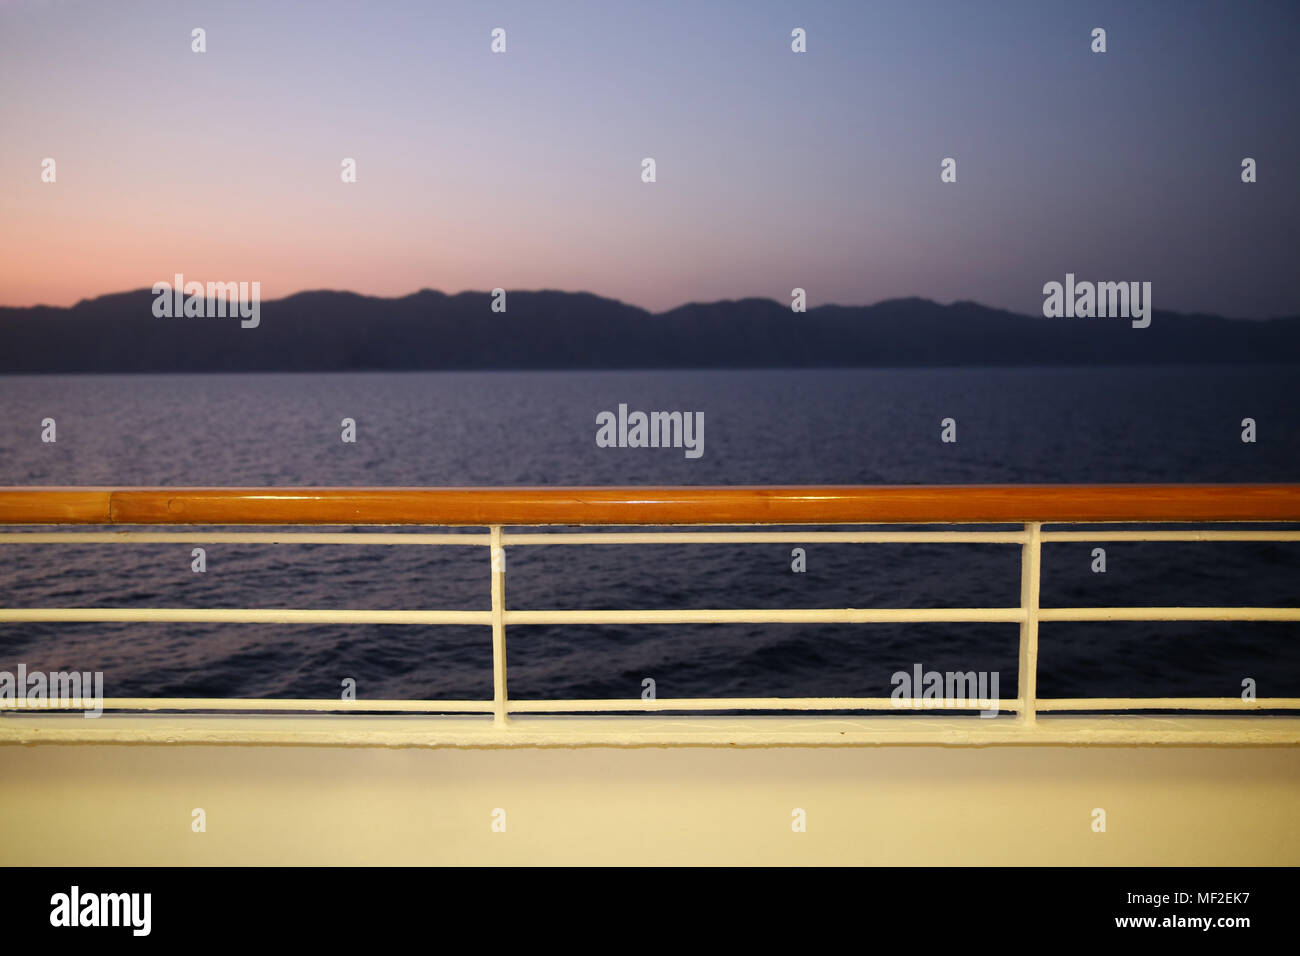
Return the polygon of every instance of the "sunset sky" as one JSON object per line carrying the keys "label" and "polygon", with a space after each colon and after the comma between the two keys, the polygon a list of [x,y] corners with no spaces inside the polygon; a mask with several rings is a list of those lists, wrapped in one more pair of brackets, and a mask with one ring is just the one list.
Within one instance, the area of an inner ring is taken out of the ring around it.
{"label": "sunset sky", "polygon": [[[1151,280],[1156,308],[1255,317],[1300,313],[1296,252],[1300,245],[1300,3],[799,2],[213,3],[0,0],[0,305],[65,304],[170,278],[261,281],[263,299],[320,287],[396,296],[422,289],[552,288],[590,291],[658,310],[690,301],[761,295],[788,301],[791,287],[806,287],[810,303],[860,304],[909,294],[1038,312],[1044,283],[1074,272],[1083,280]],[[1244,156],[1258,160],[1259,182],[1242,184],[1239,166]],[[958,183],[939,182],[940,159],[957,159]],[[492,28],[506,28],[508,53],[489,52]],[[1090,30],[1106,28],[1108,53],[1090,52]],[[808,53],[790,52],[792,28],[807,29]],[[340,182],[342,158],[357,159],[358,183]],[[641,183],[641,158],[656,158],[658,182]],[[191,28],[207,30],[207,53],[191,53]],[[57,160],[57,183],[41,183],[42,158]]]}

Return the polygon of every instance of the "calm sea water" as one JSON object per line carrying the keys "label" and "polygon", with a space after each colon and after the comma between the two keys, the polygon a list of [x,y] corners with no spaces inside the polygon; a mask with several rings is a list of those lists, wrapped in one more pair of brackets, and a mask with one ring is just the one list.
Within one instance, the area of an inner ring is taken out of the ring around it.
{"label": "calm sea water", "polygon": [[[1300,369],[1273,367],[683,372],[0,377],[0,485],[449,485],[1300,481]],[[1015,695],[1016,625],[863,625],[513,627],[508,631],[511,696],[639,697],[643,678],[655,679],[659,696],[889,694],[891,673],[912,668],[1000,671],[1002,696]],[[354,678],[361,698],[491,697],[490,639],[486,628],[399,626],[0,624],[0,669],[102,670],[108,695],[337,697],[342,679]],[[533,547],[510,552],[506,599],[512,608],[896,607],[1014,605],[1019,600],[1019,554],[1013,545],[807,545],[807,573],[792,573],[790,545]],[[0,545],[0,603],[13,607],[121,607],[488,608],[487,555],[471,548],[210,545],[205,574],[191,572],[190,545]],[[1300,695],[1300,628],[1289,624],[1043,624],[1038,688],[1041,695],[1236,696],[1248,676],[1262,695]],[[1043,605],[1300,605],[1300,546],[1290,544],[1108,544],[1106,574],[1090,572],[1092,544],[1045,545]],[[699,411],[705,415],[704,455],[691,461],[680,450],[597,448],[595,416],[622,403],[633,409]],[[940,443],[940,419],[957,419],[958,443]],[[339,440],[344,417],[357,420],[357,444]],[[57,443],[39,441],[43,418],[57,420]],[[1258,421],[1257,443],[1239,440],[1246,416]]]}

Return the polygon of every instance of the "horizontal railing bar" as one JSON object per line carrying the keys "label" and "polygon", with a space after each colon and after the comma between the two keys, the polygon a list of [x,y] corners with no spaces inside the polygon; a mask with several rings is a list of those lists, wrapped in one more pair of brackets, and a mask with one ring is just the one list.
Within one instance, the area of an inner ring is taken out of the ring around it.
{"label": "horizontal railing bar", "polygon": [[[952,702],[916,699],[870,698],[778,698],[699,698],[646,700],[636,699],[510,700],[507,707],[511,713],[647,711],[679,710],[692,711],[749,710],[906,710],[910,709],[985,710],[995,705],[1002,710],[1015,710],[1016,701],[969,700]],[[175,698],[104,698],[103,710],[222,710],[419,712],[436,711],[492,714],[494,701],[373,700]],[[44,711],[84,709],[84,705],[40,706],[22,699],[0,699],[0,710]]]}
{"label": "horizontal railing bar", "polygon": [[1241,531],[1192,530],[1188,531],[1069,531],[1041,532],[1043,542],[1082,542],[1105,541],[1161,542],[1223,541],[1259,542],[1270,541],[1300,541],[1300,531]]}
{"label": "horizontal railing bar", "polygon": [[462,533],[434,534],[430,533],[308,532],[147,532],[117,531],[111,532],[0,532],[0,544],[29,544],[136,543],[165,544],[182,543],[205,544],[250,543],[273,544],[420,545],[473,545],[486,546],[490,541],[487,533]]}
{"label": "horizontal railing bar", "polygon": [[[103,710],[150,710],[307,711],[420,712],[477,713],[492,714],[493,701],[453,700],[438,701],[434,700],[417,701],[380,699],[368,700],[217,698],[146,698],[105,698],[102,703]],[[0,710],[43,711],[62,710],[83,710],[85,705],[74,707],[36,706],[21,699],[0,699]]]}
{"label": "horizontal railing bar", "polygon": [[[509,700],[510,713],[581,713],[683,711],[771,710],[775,711],[896,710],[987,710],[995,705],[1000,712],[1017,712],[1021,702],[1017,699],[987,700],[969,699],[959,700],[880,697],[810,698],[775,697],[767,698],[593,699],[553,700]],[[103,710],[181,710],[356,712],[432,712],[492,714],[492,700],[364,700],[209,698],[143,698],[104,698]],[[1171,697],[1167,698],[1037,698],[1038,711],[1104,711],[1169,710],[1241,711],[1300,709],[1300,698],[1259,698],[1250,702],[1234,698]],[[25,699],[0,699],[0,710],[23,711],[83,710],[85,705],[39,706]]]}
{"label": "horizontal railing bar", "polygon": [[0,622],[86,622],[257,623],[436,624],[462,624],[485,625],[491,623],[491,611],[300,609],[220,609],[160,608],[44,608],[23,609],[0,608]]}
{"label": "horizontal railing bar", "polygon": [[[505,610],[505,623],[525,625],[557,624],[788,623],[1018,623],[1025,617],[1022,608],[867,608],[749,609]],[[112,608],[0,608],[0,622],[119,622],[429,624],[491,625],[491,611],[455,610]],[[1300,608],[1256,607],[1106,607],[1098,608],[1040,608],[1039,621],[1074,622],[1103,621],[1300,621]]]}
{"label": "horizontal railing bar", "polygon": [[1163,709],[1183,710],[1187,709],[1220,711],[1274,709],[1279,710],[1300,709],[1300,698],[1258,698],[1249,702],[1237,697],[1222,698],[1172,697],[1168,698],[1076,698],[1038,699],[1038,710],[1060,711],[1075,710],[1085,711]]}
{"label": "horizontal railing bar", "polygon": [[1274,607],[1196,607],[1105,607],[1043,608],[1039,610],[1039,621],[1073,622],[1101,621],[1300,621],[1300,608]]}
{"label": "horizontal railing bar", "polygon": [[707,487],[333,488],[0,488],[0,524],[345,525],[650,525],[1024,523],[1300,521],[1300,484],[1195,485],[1191,484],[1029,485]]}
{"label": "horizontal railing bar", "polygon": [[636,699],[536,700],[510,700],[508,709],[513,713],[648,711],[798,710],[803,711],[865,710],[986,710],[995,706],[1004,711],[1016,711],[1018,701],[964,700],[948,702],[943,700],[906,698],[803,698],[774,697],[770,698],[696,698],[644,700]]}
{"label": "horizontal railing bar", "polygon": [[569,532],[505,533],[502,540],[504,545],[565,545],[702,543],[715,544],[746,543],[978,543],[1015,544],[1024,543],[1025,532],[940,531],[934,532],[901,532],[897,531],[869,532],[846,531],[822,532],[707,532],[667,532],[589,533]]}
{"label": "horizontal railing bar", "polygon": [[[923,532],[880,531],[780,532],[639,532],[619,533],[513,532],[503,534],[503,544],[516,546],[625,544],[838,543],[952,543],[1023,544],[1024,532],[953,531]],[[272,544],[488,546],[490,536],[485,533],[253,532],[111,532],[0,532],[0,544],[49,544],[126,543],[153,544],[191,543],[196,544]],[[1241,542],[1300,541],[1300,531],[1198,531],[1042,532],[1043,542],[1089,542],[1098,541],[1169,542],[1220,541]]]}
{"label": "horizontal railing bar", "polygon": [[[1023,544],[1024,532],[987,532],[954,530],[926,532],[879,531],[781,532],[637,532],[619,533],[513,532],[503,534],[503,544],[517,546],[627,544],[836,543],[954,543]],[[51,544],[124,543],[157,544],[189,543],[198,544],[275,544],[488,546],[490,535],[475,533],[265,532],[111,532],[0,532],[0,544]],[[1098,541],[1169,542],[1220,541],[1239,542],[1300,541],[1300,531],[1198,531],[1042,532],[1043,542],[1089,542]]]}
{"label": "horizontal railing bar", "polygon": [[1019,622],[1025,613],[1019,608],[991,608],[849,609],[729,609],[691,610],[506,610],[504,623],[520,625],[534,624],[721,623],[843,623],[897,622],[908,623],[947,622]]}

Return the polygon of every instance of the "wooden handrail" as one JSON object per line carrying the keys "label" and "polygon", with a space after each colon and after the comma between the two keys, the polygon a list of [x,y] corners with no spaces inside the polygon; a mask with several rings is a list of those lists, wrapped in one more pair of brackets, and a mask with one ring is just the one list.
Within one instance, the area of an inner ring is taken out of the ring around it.
{"label": "wooden handrail", "polygon": [[705,487],[268,488],[112,488],[0,487],[0,524],[187,525],[695,525],[897,523],[1171,522],[1300,521],[1300,484],[1118,484],[1114,485],[1030,485]]}

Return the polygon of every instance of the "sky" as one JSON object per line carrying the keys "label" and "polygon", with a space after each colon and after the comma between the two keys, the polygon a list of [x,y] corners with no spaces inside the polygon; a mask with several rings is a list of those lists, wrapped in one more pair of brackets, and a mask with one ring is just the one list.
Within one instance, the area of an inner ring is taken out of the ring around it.
{"label": "sky", "polygon": [[[1300,190],[1296,160],[1300,153],[1300,2],[926,2],[399,2],[341,3],[0,0],[0,305],[69,305],[85,297],[147,287],[178,272],[198,281],[260,281],[264,300],[322,287],[396,297],[420,288],[588,290],[659,311],[687,302],[763,295],[788,302],[794,286],[806,289],[809,303],[865,304],[907,295],[1040,312],[1047,281],[1152,281],[1155,308],[1253,318],[1300,313]],[[1257,160],[1258,182],[1241,183],[1242,158]],[[957,182],[940,182],[940,161],[956,159]],[[1107,53],[1091,52],[1093,27],[1106,29]],[[357,183],[340,181],[343,158],[356,159]],[[506,53],[491,53],[491,30],[506,29]],[[657,182],[641,182],[642,158],[655,158]],[[791,52],[793,28],[806,30],[807,53]],[[193,28],[206,30],[206,53],[191,52]],[[56,160],[56,182],[41,182],[42,159]]]}

